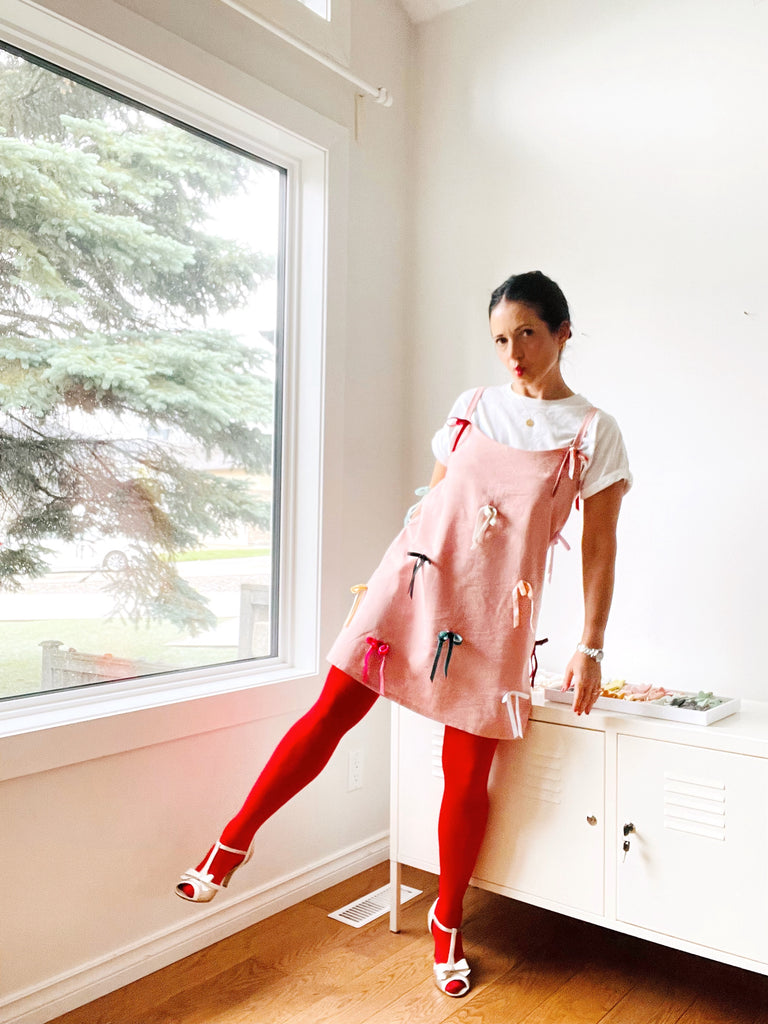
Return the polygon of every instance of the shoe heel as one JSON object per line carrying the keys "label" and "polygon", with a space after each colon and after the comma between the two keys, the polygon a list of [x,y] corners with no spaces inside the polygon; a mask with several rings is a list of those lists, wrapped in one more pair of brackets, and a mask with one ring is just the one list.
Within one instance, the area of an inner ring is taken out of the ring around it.
{"label": "shoe heel", "polygon": [[253,853],[253,840],[248,848],[242,861],[231,869],[223,879],[221,884],[223,888],[227,888],[232,877],[237,870],[247,864],[251,858]]}
{"label": "shoe heel", "polygon": [[[199,903],[210,902],[221,889],[227,887],[234,872],[250,860],[253,850],[253,842],[246,851],[238,850],[224,845],[218,840],[210,852],[202,869],[191,869],[182,875],[175,889],[176,895],[185,900]],[[244,859],[233,867],[223,878],[220,884],[215,883],[212,876],[208,871],[217,852],[222,849],[228,852],[236,854],[244,854]],[[189,887],[192,891],[191,895],[184,891],[184,887]]]}

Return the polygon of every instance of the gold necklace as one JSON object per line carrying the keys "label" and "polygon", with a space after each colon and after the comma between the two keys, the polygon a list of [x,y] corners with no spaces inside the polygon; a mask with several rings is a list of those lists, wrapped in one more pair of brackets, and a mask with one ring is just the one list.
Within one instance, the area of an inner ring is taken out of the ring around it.
{"label": "gold necklace", "polygon": [[518,393],[516,393],[522,404],[523,412],[528,415],[525,421],[525,425],[532,428],[535,425],[534,414],[529,406],[525,397]]}

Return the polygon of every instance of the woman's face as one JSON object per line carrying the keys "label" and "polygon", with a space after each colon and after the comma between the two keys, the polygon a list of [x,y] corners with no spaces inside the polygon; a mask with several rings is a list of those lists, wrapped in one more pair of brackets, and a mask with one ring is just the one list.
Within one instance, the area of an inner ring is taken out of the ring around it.
{"label": "woman's face", "polygon": [[533,309],[523,303],[503,300],[490,313],[490,328],[499,360],[512,376],[512,390],[529,397],[544,399],[562,397],[562,391],[565,386],[561,375],[559,361],[562,350],[570,334],[570,325],[566,320],[554,334],[545,321],[541,320]]}

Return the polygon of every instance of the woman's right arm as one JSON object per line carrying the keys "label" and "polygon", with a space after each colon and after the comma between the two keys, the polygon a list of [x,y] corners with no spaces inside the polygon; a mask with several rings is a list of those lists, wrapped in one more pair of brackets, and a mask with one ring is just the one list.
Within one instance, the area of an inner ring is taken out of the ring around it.
{"label": "woman's right arm", "polygon": [[446,466],[439,461],[436,460],[429,486],[430,490],[436,486],[444,477],[446,474]]}

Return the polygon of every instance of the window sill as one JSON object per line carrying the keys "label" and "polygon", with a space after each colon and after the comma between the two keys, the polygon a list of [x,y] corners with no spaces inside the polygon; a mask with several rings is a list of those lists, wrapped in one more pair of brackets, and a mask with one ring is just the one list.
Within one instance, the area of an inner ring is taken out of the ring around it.
{"label": "window sill", "polygon": [[0,711],[0,781],[41,772],[225,728],[268,717],[296,712],[307,706],[307,690],[316,673],[283,664],[255,668],[253,663],[240,663],[184,674],[184,679],[160,675],[141,680],[105,684],[104,692],[94,697],[94,686],[18,699]]}

